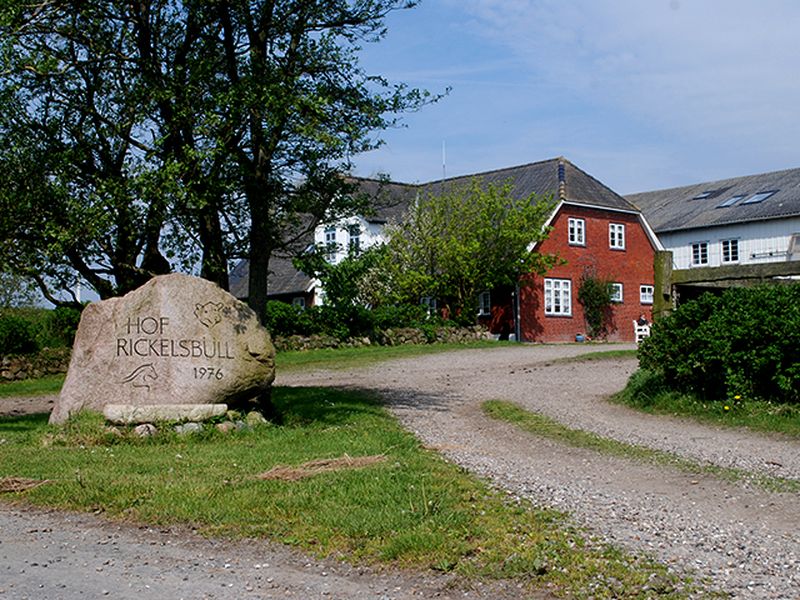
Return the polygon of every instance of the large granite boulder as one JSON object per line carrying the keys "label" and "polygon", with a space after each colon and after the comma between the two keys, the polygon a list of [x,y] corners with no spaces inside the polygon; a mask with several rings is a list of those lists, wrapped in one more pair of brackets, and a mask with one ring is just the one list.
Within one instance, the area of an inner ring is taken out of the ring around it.
{"label": "large granite boulder", "polygon": [[50,416],[50,423],[61,423],[77,410],[90,409],[102,412],[105,404],[158,405],[223,403],[242,407],[267,392],[274,378],[274,349],[267,330],[260,325],[253,310],[208,280],[180,274],[158,276],[123,297],[93,303],[85,308],[78,328],[68,373],[60,395]]}

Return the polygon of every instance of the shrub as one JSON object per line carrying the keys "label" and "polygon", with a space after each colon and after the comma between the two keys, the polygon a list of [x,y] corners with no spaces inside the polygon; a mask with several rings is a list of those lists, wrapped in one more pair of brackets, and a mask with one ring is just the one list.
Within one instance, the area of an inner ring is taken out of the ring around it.
{"label": "shrub", "polygon": [[315,323],[308,312],[302,308],[288,303],[277,301],[269,301],[267,304],[264,324],[273,336],[310,335],[321,332],[319,326]]}
{"label": "shrub", "polygon": [[651,336],[640,345],[640,367],[663,374],[665,381],[676,390],[695,394],[708,399],[732,399],[738,397],[800,403],[800,285],[729,289],[719,296],[708,294],[683,305],[669,316],[653,324]]}
{"label": "shrub", "polygon": [[49,313],[48,325],[51,336],[56,343],[47,345],[72,347],[81,316],[81,310],[70,307],[58,307]]}
{"label": "shrub", "polygon": [[0,317],[0,354],[26,354],[35,353],[38,349],[38,344],[36,340],[36,330],[33,324],[28,320],[22,317],[11,314],[5,314]]}
{"label": "shrub", "polygon": [[611,281],[600,277],[592,271],[585,271],[581,278],[578,293],[578,300],[582,306],[586,322],[588,335],[593,338],[599,338],[606,337],[610,315],[612,299]]}

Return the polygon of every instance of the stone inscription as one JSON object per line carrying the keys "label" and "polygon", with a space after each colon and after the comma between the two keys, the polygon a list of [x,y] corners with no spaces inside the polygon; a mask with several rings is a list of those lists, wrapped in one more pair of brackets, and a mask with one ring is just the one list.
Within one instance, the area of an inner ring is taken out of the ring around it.
{"label": "stone inscription", "polygon": [[129,317],[122,328],[122,337],[116,337],[116,357],[140,357],[144,358],[157,357],[180,358],[234,359],[229,342],[218,341],[204,337],[199,339],[183,339],[170,337],[168,330],[169,318],[163,317],[147,316],[143,317]]}

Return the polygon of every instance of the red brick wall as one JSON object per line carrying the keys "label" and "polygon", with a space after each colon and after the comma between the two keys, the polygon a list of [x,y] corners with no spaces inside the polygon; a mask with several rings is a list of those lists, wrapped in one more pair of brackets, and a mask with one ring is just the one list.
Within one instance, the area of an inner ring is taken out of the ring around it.
{"label": "red brick wall", "polygon": [[[640,284],[653,285],[654,249],[636,215],[572,206],[564,204],[553,221],[550,236],[539,247],[539,252],[556,254],[567,262],[552,269],[543,277],[534,275],[529,279],[530,285],[522,285],[520,292],[520,323],[522,339],[526,341],[555,342],[574,341],[577,333],[587,334],[582,307],[578,301],[578,291],[582,274],[588,269],[594,270],[598,276],[623,284],[623,302],[613,305],[608,337],[609,341],[634,341],[633,321],[643,313],[651,320],[652,305],[640,303]],[[571,316],[553,316],[544,314],[544,277],[571,280]],[[569,217],[585,219],[585,246],[569,245],[568,222]],[[611,249],[609,243],[609,223],[625,224],[625,250]]]}

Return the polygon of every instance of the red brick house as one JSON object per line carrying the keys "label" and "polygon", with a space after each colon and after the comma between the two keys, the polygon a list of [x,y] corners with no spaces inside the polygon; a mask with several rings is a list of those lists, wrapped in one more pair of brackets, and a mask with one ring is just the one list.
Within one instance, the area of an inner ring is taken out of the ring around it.
{"label": "red brick house", "polygon": [[654,286],[654,252],[660,248],[658,240],[638,209],[618,194],[565,159],[559,158],[478,175],[485,181],[510,181],[519,195],[538,194],[554,194],[558,203],[548,223],[551,228],[549,237],[537,247],[538,252],[557,255],[564,261],[541,276],[526,276],[516,289],[496,289],[484,300],[481,321],[499,335],[514,334],[520,341],[554,342],[575,341],[577,334],[586,335],[587,328],[582,305],[577,300],[582,277],[587,273],[612,281],[616,297],[610,310],[607,339],[611,341],[635,341],[633,321],[643,314],[651,321]]}

